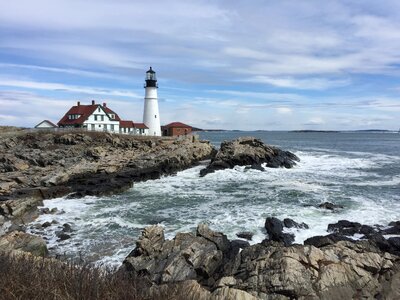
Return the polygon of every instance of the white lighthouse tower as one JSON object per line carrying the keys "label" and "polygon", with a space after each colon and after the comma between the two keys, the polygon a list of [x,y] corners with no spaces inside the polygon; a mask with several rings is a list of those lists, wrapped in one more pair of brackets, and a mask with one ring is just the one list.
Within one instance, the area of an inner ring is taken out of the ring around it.
{"label": "white lighthouse tower", "polygon": [[155,136],[161,136],[161,130],[159,114],[157,90],[158,86],[157,84],[156,73],[152,70],[151,66],[150,69],[146,72],[145,87],[144,112],[143,119],[143,123],[149,128],[148,135]]}

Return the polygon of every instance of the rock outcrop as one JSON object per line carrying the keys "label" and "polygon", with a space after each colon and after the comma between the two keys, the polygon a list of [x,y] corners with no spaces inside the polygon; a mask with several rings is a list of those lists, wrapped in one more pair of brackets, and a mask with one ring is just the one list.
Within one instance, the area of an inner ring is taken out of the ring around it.
{"label": "rock outcrop", "polygon": [[166,285],[173,284],[186,288],[191,298],[202,299],[374,299],[396,299],[400,297],[400,257],[383,251],[367,240],[355,241],[340,241],[318,247],[311,245],[300,245],[286,246],[282,243],[273,241],[265,241],[260,244],[245,247],[240,251],[224,234],[213,231],[202,223],[195,233],[178,233],[173,240],[165,240],[163,228],[159,226],[152,226],[145,229],[134,250],[125,260],[120,270],[141,277],[149,282],[155,294]]}
{"label": "rock outcrop", "polygon": [[163,175],[171,174],[194,165],[202,160],[211,158],[215,151],[209,142],[200,141],[193,136],[174,138],[139,137],[98,132],[33,132],[19,131],[0,136],[0,226],[8,220],[16,220],[26,216],[26,212],[34,212],[41,200],[63,196],[69,194],[70,197],[81,197],[87,195],[98,195],[109,194],[123,191],[131,187],[134,182],[158,178]]}
{"label": "rock outcrop", "polygon": [[224,141],[217,153],[210,163],[205,169],[201,170],[200,175],[204,176],[217,170],[232,168],[237,165],[242,166],[249,166],[253,169],[264,170],[264,168],[260,165],[266,163],[266,167],[273,168],[285,167],[286,168],[292,168],[299,159],[296,155],[288,151],[285,151],[275,147],[264,144],[261,140],[251,137],[242,137],[232,141]]}
{"label": "rock outcrop", "polygon": [[42,238],[34,235],[18,231],[14,231],[4,236],[0,237],[0,252],[10,252],[17,251],[28,252],[36,256],[46,256],[48,252],[47,248],[46,243]]}

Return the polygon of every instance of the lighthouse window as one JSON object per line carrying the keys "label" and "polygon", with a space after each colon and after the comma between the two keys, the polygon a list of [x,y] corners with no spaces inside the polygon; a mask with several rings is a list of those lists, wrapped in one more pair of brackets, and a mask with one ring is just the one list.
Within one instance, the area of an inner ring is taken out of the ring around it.
{"label": "lighthouse window", "polygon": [[157,115],[155,115],[155,118],[157,118]]}

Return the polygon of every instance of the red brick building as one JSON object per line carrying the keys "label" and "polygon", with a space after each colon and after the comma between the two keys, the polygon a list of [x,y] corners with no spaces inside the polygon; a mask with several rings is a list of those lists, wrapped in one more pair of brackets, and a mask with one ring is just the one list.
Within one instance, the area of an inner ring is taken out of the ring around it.
{"label": "red brick building", "polygon": [[164,136],[176,136],[187,135],[191,133],[192,131],[192,127],[186,124],[179,122],[174,122],[161,127],[162,128],[162,132]]}

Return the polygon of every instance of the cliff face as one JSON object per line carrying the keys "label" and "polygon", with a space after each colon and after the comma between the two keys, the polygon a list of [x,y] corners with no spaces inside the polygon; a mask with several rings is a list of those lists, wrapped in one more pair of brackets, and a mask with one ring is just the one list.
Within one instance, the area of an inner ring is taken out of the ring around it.
{"label": "cliff face", "polygon": [[200,141],[191,136],[180,139],[125,136],[106,133],[83,132],[79,133],[27,132],[9,132],[0,136],[0,224],[6,218],[22,216],[29,207],[35,207],[38,201],[49,198],[59,197],[68,194],[73,197],[108,194],[123,191],[131,187],[133,182],[157,178],[165,174],[170,174],[191,166],[200,161],[211,157],[215,150],[208,142]]}

